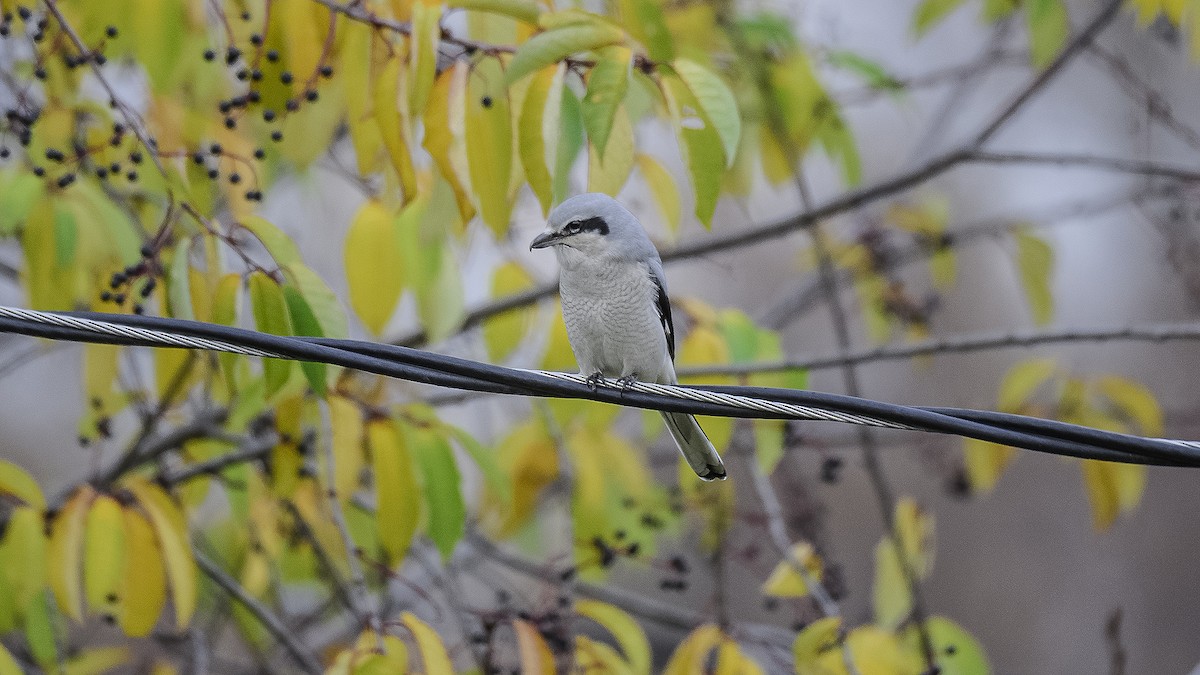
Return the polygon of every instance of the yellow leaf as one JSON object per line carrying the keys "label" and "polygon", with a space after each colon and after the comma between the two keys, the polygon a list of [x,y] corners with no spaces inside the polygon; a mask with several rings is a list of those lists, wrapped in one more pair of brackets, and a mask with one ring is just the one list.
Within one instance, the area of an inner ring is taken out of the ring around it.
{"label": "yellow leaf", "polygon": [[918,578],[926,578],[932,569],[935,548],[934,539],[934,520],[932,515],[921,509],[911,497],[903,497],[896,503],[894,521],[896,537],[903,547],[908,563]]}
{"label": "yellow leaf", "polygon": [[115,610],[118,606],[126,554],[124,524],[121,507],[115,498],[108,495],[99,495],[93,502],[88,514],[86,525],[84,553],[84,585],[85,597],[91,611],[104,613],[116,616]]}
{"label": "yellow leaf", "polygon": [[972,439],[964,439],[964,460],[967,479],[974,494],[987,494],[992,490],[1006,467],[1016,456],[1016,449],[994,443]]}
{"label": "yellow leaf", "polygon": [[[44,523],[41,511],[29,506],[16,506],[11,511],[0,545],[0,590],[0,596],[7,596],[0,600],[0,615],[6,605],[14,613],[13,620],[23,619],[29,609],[31,603],[41,598],[46,581],[47,565],[47,542],[44,532]],[[0,625],[4,619],[0,617]]]}
{"label": "yellow leaf", "polygon": [[650,645],[644,631],[634,618],[623,610],[613,605],[596,600],[586,598],[576,601],[575,610],[579,616],[588,618],[605,628],[617,641],[632,673],[640,675],[647,675],[651,672],[652,656]]}
{"label": "yellow leaf", "polygon": [[516,635],[522,673],[533,675],[551,675],[556,672],[554,656],[536,627],[527,621],[517,619],[512,621],[513,629]]}
{"label": "yellow leaf", "polygon": [[472,201],[471,174],[468,165],[465,136],[466,130],[466,95],[470,66],[465,60],[459,60],[441,74],[435,82],[424,117],[425,134],[423,144],[438,166],[442,175],[452,185],[463,222],[469,220],[476,210]]}
{"label": "yellow leaf", "polygon": [[[857,672],[861,675],[918,675],[924,671],[924,665],[917,656],[904,650],[894,634],[875,626],[862,626],[851,631],[847,637],[846,642]],[[843,656],[830,653],[825,658],[835,657],[840,661]]]}
{"label": "yellow leaf", "polygon": [[[943,617],[935,616],[929,618],[925,623],[925,629],[933,646],[936,661],[941,673],[945,675],[989,675],[990,669],[982,647],[974,637],[960,626]],[[916,625],[910,625],[902,633],[901,640],[906,650],[911,654],[923,655],[922,639]]]}
{"label": "yellow leaf", "polygon": [[83,561],[85,526],[92,500],[96,497],[95,490],[85,483],[74,492],[53,520],[47,551],[47,581],[65,615],[77,621],[82,621],[84,592],[81,566]]}
{"label": "yellow leaf", "polygon": [[334,471],[334,485],[339,499],[343,502],[350,500],[359,487],[359,477],[364,465],[363,445],[364,439],[364,425],[361,411],[356,403],[344,397],[333,395],[328,398],[330,421],[332,436],[331,441],[335,464]]}
{"label": "yellow leaf", "polygon": [[561,132],[561,114],[566,66],[564,62],[542,69],[533,77],[523,100],[518,126],[519,140],[518,149],[525,175],[542,208],[543,215],[547,215],[553,200],[553,179],[558,173],[557,168],[558,148]]}
{"label": "yellow leaf", "polygon": [[373,73],[372,91],[374,95],[373,106],[373,115],[379,127],[384,145],[387,149],[401,186],[403,200],[406,204],[415,198],[417,191],[417,181],[408,142],[409,134],[398,107],[401,103],[399,99],[399,83],[402,65],[400,55],[386,61],[377,75]]}
{"label": "yellow leaf", "polygon": [[126,662],[130,655],[127,647],[104,647],[84,650],[67,661],[62,668],[62,675],[100,675]]}
{"label": "yellow leaf", "polygon": [[1094,527],[1098,531],[1105,531],[1114,523],[1117,516],[1135,508],[1139,502],[1145,486],[1147,470],[1143,465],[1120,464],[1093,460],[1081,460],[1081,468],[1091,507]]}
{"label": "yellow leaf", "polygon": [[162,551],[166,575],[170,586],[178,628],[186,628],[196,608],[197,590],[197,572],[195,562],[191,552],[187,525],[183,515],[168,495],[159,487],[139,477],[130,476],[121,484],[133,494],[154,528],[159,547]]}
{"label": "yellow leaf", "polygon": [[45,510],[46,504],[42,491],[36,482],[27,472],[17,465],[4,459],[0,459],[0,494],[11,495],[40,511]]}
{"label": "yellow leaf", "polygon": [[[810,591],[805,576],[819,582],[822,578],[823,564],[811,543],[801,542],[794,544],[789,552],[789,558],[779,562],[763,586],[762,592],[766,595],[780,597],[803,597],[808,595]],[[801,566],[807,574],[802,575],[796,566]]]}
{"label": "yellow leaf", "polygon": [[534,420],[514,428],[497,446],[497,455],[513,481],[512,498],[498,528],[500,536],[509,536],[525,524],[536,509],[542,489],[553,481],[558,475],[558,459],[554,443],[542,425]]}
{"label": "yellow leaf", "polygon": [[425,672],[429,674],[438,673],[454,673],[452,663],[440,638],[434,630],[410,612],[405,611],[400,618],[401,622],[412,635],[417,646]]}
{"label": "yellow leaf", "polygon": [[638,168],[642,175],[667,225],[668,232],[673,236],[677,235],[681,218],[682,209],[681,200],[676,182],[669,172],[656,160],[649,155],[638,154],[636,158]]}
{"label": "yellow leaf", "polygon": [[[717,365],[730,363],[729,349],[725,339],[714,326],[697,325],[688,334],[679,346],[677,352],[677,363],[682,366]],[[733,433],[734,423],[733,418],[701,416],[696,417],[713,445],[719,450],[723,450],[728,445]],[[732,378],[722,377],[706,377],[702,379],[704,384],[733,384]],[[694,383],[700,380],[684,378],[683,383]]]}
{"label": "yellow leaf", "polygon": [[891,537],[885,536],[877,543],[875,550],[875,575],[873,589],[873,601],[875,621],[880,625],[889,628],[896,628],[908,617],[912,609],[913,599],[910,582],[902,566],[894,541]]}
{"label": "yellow leaf", "polygon": [[347,235],[344,257],[351,306],[367,328],[376,335],[382,333],[393,313],[404,286],[401,254],[392,217],[378,201],[372,200],[362,206],[354,217]]}
{"label": "yellow leaf", "polygon": [[1100,394],[1107,398],[1118,411],[1136,424],[1141,434],[1148,436],[1161,436],[1163,432],[1163,413],[1155,397],[1144,385],[1131,380],[1113,375],[1099,377],[1095,381],[1095,385]]}
{"label": "yellow leaf", "polygon": [[416,467],[405,439],[400,436],[396,427],[390,420],[380,419],[369,422],[367,426],[367,444],[372,457],[377,499],[376,519],[380,544],[390,564],[395,564],[404,558],[417,528],[420,512],[420,491],[415,475]]}
{"label": "yellow leaf", "polygon": [[690,675],[703,672],[710,654],[725,638],[723,631],[714,624],[706,624],[697,628],[683,640],[675,650],[663,671],[663,675]]}
{"label": "yellow leaf", "polygon": [[1000,387],[997,405],[998,409],[1005,412],[1020,412],[1032,394],[1055,374],[1056,366],[1054,359],[1033,359],[1014,365],[1006,374]]}
{"label": "yellow leaf", "polygon": [[844,667],[840,670],[827,670],[819,665],[830,652],[836,652],[840,657],[841,617],[826,617],[812,622],[797,634],[793,644],[793,654],[796,675],[831,675],[838,672],[844,672]]}
{"label": "yellow leaf", "polygon": [[717,650],[717,659],[714,675],[763,675],[763,670],[756,662],[745,654],[737,643],[731,639],[724,639]]}
{"label": "yellow leaf", "polygon": [[602,156],[594,143],[589,145],[588,191],[604,193],[615,197],[627,181],[634,164],[634,134],[632,125],[624,105],[620,105],[617,109],[609,135]]}
{"label": "yellow leaf", "polygon": [[576,637],[575,648],[575,671],[587,674],[598,673],[606,675],[633,675],[639,672],[632,669],[611,646],[591,639],[580,634]]}
{"label": "yellow leaf", "polygon": [[123,509],[126,550],[120,597],[121,610],[119,617],[121,628],[129,637],[146,637],[154,627],[165,605],[167,589],[162,552],[158,545],[153,527],[148,520],[134,509]]}
{"label": "yellow leaf", "polygon": [[1013,233],[1016,244],[1018,269],[1034,321],[1038,324],[1045,324],[1053,317],[1054,301],[1051,284],[1055,261],[1054,252],[1046,242],[1033,234],[1026,228],[1016,228]]}
{"label": "yellow leaf", "polygon": [[673,73],[664,70],[660,79],[660,88],[675,129],[679,143],[680,153],[692,179],[696,216],[705,227],[710,227],[720,190],[720,183],[725,167],[725,160],[721,137],[711,122],[704,115],[700,104],[684,82]]}
{"label": "yellow leaf", "polygon": [[13,656],[3,644],[0,644],[0,675],[23,675],[24,671]]}
{"label": "yellow leaf", "polygon": [[437,51],[441,32],[442,5],[437,4],[421,2],[414,4],[412,12],[412,30],[413,44],[410,59],[409,111],[411,116],[415,118],[424,112],[434,81],[438,55]]}
{"label": "yellow leaf", "polygon": [[471,185],[481,218],[499,239],[507,232],[512,204],[508,192],[512,168],[512,141],[511,116],[503,69],[498,59],[485,58],[475,64],[468,82],[465,104],[465,138]]}
{"label": "yellow leaf", "polygon": [[[530,327],[532,316],[530,311],[513,311],[490,318],[484,322],[482,329],[485,343],[490,360],[497,363],[507,358],[517,346],[523,342]],[[498,298],[515,294],[533,286],[533,279],[519,263],[507,262],[495,268],[491,281],[491,297]]]}

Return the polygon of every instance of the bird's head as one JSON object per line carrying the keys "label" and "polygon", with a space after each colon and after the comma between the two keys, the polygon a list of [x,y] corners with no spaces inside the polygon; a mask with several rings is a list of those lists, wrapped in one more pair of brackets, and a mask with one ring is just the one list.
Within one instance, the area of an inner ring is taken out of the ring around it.
{"label": "bird's head", "polygon": [[585,193],[567,199],[550,213],[546,229],[529,244],[531,249],[554,247],[561,262],[567,264],[589,260],[637,260],[656,255],[656,251],[636,217],[614,199],[601,193]]}

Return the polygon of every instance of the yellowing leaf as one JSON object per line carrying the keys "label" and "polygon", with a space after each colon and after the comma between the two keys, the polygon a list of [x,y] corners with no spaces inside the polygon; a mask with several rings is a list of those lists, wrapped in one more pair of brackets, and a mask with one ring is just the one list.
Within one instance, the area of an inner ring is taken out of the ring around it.
{"label": "yellowing leaf", "polygon": [[923,0],[914,11],[912,29],[914,34],[918,37],[922,36],[931,28],[939,23],[949,14],[963,4],[963,0]]}
{"label": "yellowing leaf", "polygon": [[[489,359],[495,362],[504,361],[524,339],[529,330],[532,317],[530,311],[514,311],[490,318],[484,322],[482,329]],[[493,273],[491,283],[491,297],[498,298],[515,294],[533,286],[533,280],[521,265],[515,262],[507,262],[497,267]]]}
{"label": "yellowing leaf", "polygon": [[63,675],[100,675],[126,662],[130,655],[127,647],[104,647],[84,650],[67,660],[61,671]]}
{"label": "yellowing leaf", "polygon": [[[925,629],[932,643],[937,665],[942,675],[988,675],[990,670],[983,648],[975,638],[960,626],[948,619],[939,616],[929,617],[925,624]],[[909,653],[922,654],[921,638],[916,626],[910,626],[904,630],[901,639]]]}
{"label": "yellowing leaf", "polygon": [[197,589],[197,570],[191,551],[186,520],[170,497],[160,488],[138,477],[129,477],[121,484],[134,495],[153,527],[162,553],[175,611],[177,628],[185,628],[189,623],[196,607]]}
{"label": "yellowing leaf", "polygon": [[40,488],[34,479],[23,469],[17,465],[4,459],[0,459],[0,494],[13,496],[40,511],[44,510],[46,506],[45,499]]}
{"label": "yellowing leaf", "polygon": [[1012,367],[1006,374],[1000,387],[997,405],[999,410],[1006,412],[1019,412],[1034,392],[1054,375],[1056,370],[1056,365],[1053,359],[1035,359],[1020,363]]}
{"label": "yellowing leaf", "polygon": [[0,675],[23,675],[24,671],[13,656],[3,644],[0,644]]}
{"label": "yellowing leaf", "polygon": [[627,181],[634,164],[634,144],[633,127],[622,105],[616,115],[609,134],[605,151],[601,154],[597,146],[593,145],[589,152],[588,192],[601,192],[615,197]]}
{"label": "yellowing leaf", "polygon": [[449,0],[446,6],[453,8],[489,12],[504,15],[532,25],[537,25],[542,9],[538,3],[533,0]]}
{"label": "yellowing leaf", "polygon": [[675,650],[663,671],[663,675],[690,675],[703,672],[710,654],[725,638],[723,631],[714,624],[706,624],[697,628],[684,639]]}
{"label": "yellowing leaf", "polygon": [[344,338],[348,336],[347,322],[345,312],[337,296],[320,276],[310,268],[300,263],[294,263],[286,267],[286,272],[291,283],[303,297],[317,320],[322,334],[327,337]]}
{"label": "yellowing leaf", "polygon": [[603,673],[607,675],[633,675],[638,672],[632,669],[613,648],[606,644],[591,639],[580,634],[575,640],[575,664],[576,672],[589,673]]}
{"label": "yellowing leaf", "polygon": [[84,585],[85,597],[91,611],[115,615],[113,610],[117,607],[120,597],[122,575],[126,561],[124,522],[121,506],[116,499],[108,495],[99,495],[93,502],[87,517],[84,550]]}
{"label": "yellowing leaf", "polygon": [[934,539],[934,520],[932,515],[920,508],[911,497],[903,497],[896,503],[894,520],[895,536],[902,545],[908,563],[918,578],[926,578],[932,569],[935,550]]}
{"label": "yellowing leaf", "polygon": [[646,47],[649,57],[654,61],[660,63],[669,63],[675,55],[672,35],[664,19],[663,4],[656,0],[619,0],[617,4],[622,25],[626,27],[634,37]]}
{"label": "yellowing leaf", "polygon": [[[0,590],[0,626],[7,630],[13,627],[25,617],[32,603],[42,599],[47,575],[47,540],[45,536],[42,512],[30,506],[16,506],[11,511],[0,545]],[[5,625],[4,613],[6,609],[12,612],[12,624]]]}
{"label": "yellowing leaf", "polygon": [[512,205],[508,191],[512,168],[512,117],[499,59],[485,58],[475,64],[469,80],[465,105],[465,140],[471,183],[481,218],[499,238],[507,232]]}
{"label": "yellowing leaf", "polygon": [[892,628],[899,626],[908,616],[912,608],[913,598],[909,580],[905,574],[892,537],[884,536],[877,544],[875,550],[875,573],[873,589],[873,602],[875,622],[882,626]]}
{"label": "yellowing leaf", "polygon": [[30,214],[34,206],[44,195],[46,182],[27,171],[17,171],[7,175],[6,179],[0,183],[0,236],[12,236]]}
{"label": "yellowing leaf", "polygon": [[364,441],[364,424],[362,414],[357,404],[345,397],[335,395],[328,398],[332,450],[334,457],[334,486],[340,500],[344,502],[350,500],[359,487],[359,477],[364,465],[363,445]]}
{"label": "yellowing leaf", "polygon": [[47,551],[47,581],[56,598],[59,606],[65,615],[77,621],[82,621],[84,592],[81,566],[83,562],[85,526],[91,504],[96,494],[90,485],[84,484],[73,493],[53,520]]}
{"label": "yellowing leaf", "polygon": [[396,219],[397,238],[400,243],[408,282],[416,296],[418,313],[429,340],[435,342],[445,339],[457,331],[465,314],[461,276],[453,249],[446,240],[446,221],[454,212],[449,193],[443,182],[428,200],[423,197],[407,205]]}
{"label": "yellowing leaf", "polygon": [[400,619],[405,628],[411,633],[416,644],[424,667],[424,673],[454,673],[452,663],[440,638],[434,630],[410,612],[402,612]]}
{"label": "yellowing leaf", "polygon": [[544,215],[548,214],[553,198],[553,180],[557,172],[558,147],[560,139],[560,117],[563,98],[563,88],[566,64],[541,69],[532,79],[523,101],[518,127],[519,143],[518,149],[525,175],[532,190],[539,200]]}
{"label": "yellowing leaf", "polygon": [[461,216],[464,221],[471,219],[476,209],[472,202],[471,178],[466,149],[466,98],[470,66],[465,60],[457,60],[454,65],[443,72],[435,82],[424,117],[425,136],[423,143],[439,168],[442,175],[452,185]]}
{"label": "yellowing leaf", "polygon": [[677,235],[680,222],[682,208],[678,188],[673,177],[658,161],[648,155],[638,154],[636,158],[637,166],[659,209],[665,221],[672,236]]}
{"label": "yellowing leaf", "polygon": [[584,598],[576,601],[575,610],[579,616],[588,618],[605,628],[617,641],[632,673],[640,675],[647,675],[651,672],[652,656],[650,645],[645,633],[636,620],[623,610],[613,605],[596,600]]}
{"label": "yellowing leaf", "polygon": [[755,661],[745,654],[739,645],[731,639],[723,640],[717,650],[717,659],[714,675],[763,675],[764,671]]}
{"label": "yellowing leaf", "polygon": [[546,66],[562,61],[572,54],[596,49],[621,42],[624,38],[624,32],[604,22],[589,22],[568,24],[536,35],[521,45],[507,68],[506,78],[508,83],[514,82]]}
{"label": "yellowing leaf", "polygon": [[739,144],[741,129],[741,118],[734,95],[718,76],[703,66],[689,59],[679,58],[672,64],[675,71],[687,86],[700,108],[700,112],[711,125],[720,139],[724,152],[726,168],[732,166]]}
{"label": "yellowing leaf", "polygon": [[400,103],[398,90],[402,64],[398,56],[388,60],[382,66],[378,75],[374,75],[372,84],[373,98],[373,116],[379,127],[381,137],[391,159],[392,165],[400,182],[403,200],[407,203],[416,197],[417,189],[417,181],[409,146],[409,134],[398,107]]}
{"label": "yellowing leaf", "polygon": [[437,53],[441,32],[442,8],[440,4],[417,2],[412,7],[412,34],[413,40],[409,66],[411,74],[408,94],[410,116],[415,118],[421,115],[425,110],[435,78],[438,53]]}
{"label": "yellowing leaf", "polygon": [[118,618],[123,631],[130,637],[143,637],[149,634],[156,624],[165,605],[167,592],[163,555],[158,545],[153,527],[148,520],[134,509],[123,509],[126,549],[120,596],[121,611]]}
{"label": "yellowing leaf", "polygon": [[380,203],[372,200],[363,205],[353,219],[347,237],[344,260],[347,277],[351,307],[373,334],[379,335],[384,330],[394,311],[404,286],[404,275],[401,263],[401,256],[392,217]]}
{"label": "yellowing leaf", "polygon": [[1092,460],[1081,460],[1081,469],[1092,512],[1094,528],[1098,531],[1106,531],[1115,521],[1118,515],[1136,508],[1144,491],[1148,469],[1144,465],[1122,464]]}
{"label": "yellowing leaf", "polygon": [[187,320],[195,320],[192,302],[192,293],[190,287],[190,269],[189,256],[192,240],[189,236],[179,241],[172,253],[167,280],[167,285],[170,316]]}
{"label": "yellowing leaf", "polygon": [[[261,271],[254,271],[250,276],[248,281],[250,300],[256,328],[261,332],[279,335],[293,335],[292,326],[285,298],[282,290],[276,282]],[[266,393],[268,397],[279,391],[287,382],[292,371],[293,362],[281,359],[263,358],[264,377],[266,382]]]}
{"label": "yellowing leaf", "polygon": [[536,627],[527,621],[517,619],[512,621],[513,629],[516,635],[521,667],[521,672],[533,675],[551,675],[556,672],[554,655],[549,648]]}
{"label": "yellowing leaf", "polygon": [[812,622],[797,634],[793,644],[793,654],[796,675],[833,675],[837,673],[844,672],[845,668],[827,670],[820,665],[828,653],[835,652],[840,659],[841,617],[825,617]]}
{"label": "yellowing leaf", "polygon": [[1162,436],[1164,423],[1162,410],[1152,393],[1142,384],[1125,378],[1110,375],[1100,377],[1095,380],[1096,389],[1124,416],[1135,423],[1141,434],[1148,436]]}
{"label": "yellowing leaf", "polygon": [[281,267],[303,262],[299,250],[292,238],[272,223],[259,216],[251,215],[240,218],[238,225],[252,233],[271,256],[277,266]]}
{"label": "yellowing leaf", "polygon": [[513,484],[511,501],[498,528],[500,536],[509,536],[527,522],[536,509],[542,489],[553,481],[558,474],[558,461],[555,444],[542,425],[533,420],[514,429],[496,446],[501,463],[505,466]]}
{"label": "yellowing leaf", "polygon": [[778,597],[803,597],[808,595],[810,591],[806,578],[818,582],[822,579],[823,563],[810,542],[800,542],[793,545],[788,554],[789,558],[779,562],[763,586],[762,592],[766,595]]}
{"label": "yellowing leaf", "polygon": [[994,443],[972,439],[964,439],[964,459],[966,476],[974,494],[987,494],[992,490],[1004,470],[1016,455],[1016,449]]}
{"label": "yellowing leaf", "polygon": [[[679,346],[677,352],[677,363],[682,366],[726,364],[730,362],[729,348],[724,338],[713,326],[697,325],[688,334]],[[726,447],[732,437],[734,423],[731,418],[698,416],[702,427],[715,447],[720,450]],[[716,378],[706,377],[703,381],[707,384],[732,384],[731,378]]]}
{"label": "yellowing leaf", "polygon": [[372,458],[377,500],[376,519],[380,544],[390,564],[395,564],[404,558],[416,530],[420,514],[420,490],[415,477],[416,468],[406,439],[400,436],[394,424],[387,420],[373,420],[367,426],[367,442]]}
{"label": "yellowing leaf", "polygon": [[[846,638],[846,643],[857,672],[861,675],[918,675],[926,670],[918,656],[904,650],[894,634],[875,626],[862,626],[851,631]],[[840,661],[843,655],[830,653],[825,658],[831,661],[834,656]]]}
{"label": "yellowing leaf", "polygon": [[623,46],[613,46],[599,50],[599,59],[588,75],[586,94],[582,101],[582,118],[588,135],[598,154],[604,156],[610,131],[613,127],[618,108],[623,103],[628,85],[632,61],[632,50]]}
{"label": "yellowing leaf", "polygon": [[1054,252],[1046,242],[1032,234],[1025,228],[1015,229],[1013,236],[1017,247],[1017,263],[1021,279],[1034,321],[1039,324],[1045,324],[1053,317],[1054,301],[1051,286],[1051,278],[1054,267]]}
{"label": "yellowing leaf", "polygon": [[1029,30],[1031,61],[1035,67],[1045,67],[1056,57],[1065,43],[1070,31],[1066,7],[1062,0],[1026,0],[1025,5]]}

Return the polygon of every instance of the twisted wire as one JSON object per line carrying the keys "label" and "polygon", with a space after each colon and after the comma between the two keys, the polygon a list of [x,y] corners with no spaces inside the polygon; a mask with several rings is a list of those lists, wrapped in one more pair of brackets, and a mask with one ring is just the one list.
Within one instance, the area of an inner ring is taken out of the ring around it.
{"label": "twisted wire", "polygon": [[1014,414],[944,407],[904,406],[837,394],[751,386],[686,386],[639,382],[595,381],[579,374],[507,368],[410,348],[362,341],[312,337],[276,336],[246,329],[169,318],[83,312],[47,312],[0,305],[0,331],[67,341],[209,350],[252,356],[326,363],[431,385],[498,394],[585,399],[655,410],[743,418],[813,420],[956,435],[1036,451],[1074,457],[1131,463],[1173,466],[1200,466],[1200,441],[1147,438]]}

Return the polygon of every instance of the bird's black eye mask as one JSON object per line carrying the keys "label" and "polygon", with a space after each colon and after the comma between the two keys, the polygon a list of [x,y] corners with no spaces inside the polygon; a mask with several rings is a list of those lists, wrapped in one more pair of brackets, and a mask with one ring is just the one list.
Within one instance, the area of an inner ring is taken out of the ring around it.
{"label": "bird's black eye mask", "polygon": [[578,220],[568,223],[562,230],[562,235],[572,235],[587,232],[593,232],[602,236],[609,234],[609,227],[602,217],[597,216],[582,220]]}

